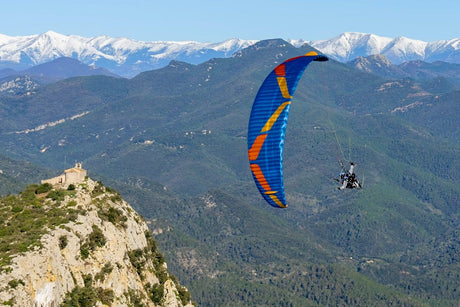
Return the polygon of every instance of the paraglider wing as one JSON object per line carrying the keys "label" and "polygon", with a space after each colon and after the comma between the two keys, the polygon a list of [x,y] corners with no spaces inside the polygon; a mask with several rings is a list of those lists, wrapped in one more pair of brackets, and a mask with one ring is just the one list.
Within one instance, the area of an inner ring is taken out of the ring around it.
{"label": "paraglider wing", "polygon": [[284,140],[291,100],[295,91],[297,84],[305,69],[311,61],[327,61],[327,57],[320,55],[315,52],[310,52],[305,55],[289,59],[276,67],[267,77],[260,88],[253,104],[249,122],[248,133],[248,156],[253,177],[260,192],[267,202],[274,207],[287,207],[285,196],[283,181],[283,158]]}

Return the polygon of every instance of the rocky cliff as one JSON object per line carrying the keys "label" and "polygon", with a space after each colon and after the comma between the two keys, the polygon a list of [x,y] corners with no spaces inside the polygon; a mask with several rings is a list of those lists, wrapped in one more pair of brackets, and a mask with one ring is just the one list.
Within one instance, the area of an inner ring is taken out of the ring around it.
{"label": "rocky cliff", "polygon": [[177,306],[191,305],[189,292],[178,283],[174,276],[168,274],[166,264],[162,255],[158,250],[145,222],[116,192],[89,178],[66,189],[52,188],[51,184],[31,185],[19,196],[8,196],[0,200],[0,304],[12,306]]}

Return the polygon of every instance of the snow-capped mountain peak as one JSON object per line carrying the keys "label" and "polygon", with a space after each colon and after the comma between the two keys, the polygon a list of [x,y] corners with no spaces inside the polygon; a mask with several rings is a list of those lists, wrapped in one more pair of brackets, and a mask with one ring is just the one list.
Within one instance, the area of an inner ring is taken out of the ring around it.
{"label": "snow-capped mountain peak", "polygon": [[338,36],[328,40],[314,41],[310,41],[309,44],[328,55],[332,58],[342,62],[348,62],[360,56],[366,56],[378,54],[384,55],[394,64],[398,64],[412,60],[421,60],[429,62],[440,60],[444,60],[449,62],[460,63],[460,38],[444,41],[426,42],[408,38],[401,36],[394,38],[383,37],[372,34],[349,32],[345,32]]}
{"label": "snow-capped mountain peak", "polygon": [[105,36],[100,36],[89,38],[72,35],[68,36],[51,31],[36,35],[12,37],[0,34],[0,68],[24,69],[36,65],[45,63],[60,57],[71,57],[77,59],[86,64],[104,67],[118,74],[130,77],[142,71],[166,66],[173,59],[181,60],[195,64],[203,62],[213,57],[229,57],[235,52],[253,44],[257,40],[242,40],[236,38],[217,43],[204,43],[193,41],[159,41],[145,42],[123,37],[116,38]]}
{"label": "snow-capped mountain peak", "polygon": [[[100,36],[89,38],[73,35],[64,35],[51,31],[36,35],[11,37],[0,33],[0,68],[26,69],[32,66],[48,62],[60,57],[69,57],[77,59],[86,64],[106,68],[119,75],[131,77],[142,71],[154,69],[166,66],[172,60],[178,60],[194,64],[198,64],[214,57],[230,57],[236,52],[258,42],[257,40],[244,40],[236,38],[217,43],[189,41],[157,41],[145,42],[123,37],[116,38],[105,36]],[[391,38],[378,36],[373,34],[353,32],[345,32],[331,39],[312,41],[288,39],[287,41],[295,46],[299,46],[306,43],[326,54],[333,59],[343,62],[348,62],[360,56],[383,54],[395,65],[409,60],[421,60],[430,62],[439,60],[456,63],[460,63],[460,38],[431,42],[424,42],[403,37]]]}
{"label": "snow-capped mountain peak", "polygon": [[380,54],[381,52],[392,40],[391,38],[377,36],[372,34],[349,32],[345,32],[336,37],[328,40],[310,41],[309,44],[333,58],[340,61],[347,62],[359,56],[375,54]]}

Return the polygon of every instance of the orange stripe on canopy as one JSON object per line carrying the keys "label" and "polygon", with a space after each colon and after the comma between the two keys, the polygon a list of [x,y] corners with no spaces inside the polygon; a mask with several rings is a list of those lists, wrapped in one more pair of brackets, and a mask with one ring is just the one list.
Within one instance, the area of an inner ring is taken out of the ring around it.
{"label": "orange stripe on canopy", "polygon": [[256,160],[259,154],[262,147],[267,136],[267,134],[262,134],[258,136],[257,137],[249,151],[248,150],[249,161],[253,161]]}
{"label": "orange stripe on canopy", "polygon": [[253,174],[259,183],[265,191],[270,191],[271,189],[261,170],[261,169],[258,164],[250,164],[251,170]]}

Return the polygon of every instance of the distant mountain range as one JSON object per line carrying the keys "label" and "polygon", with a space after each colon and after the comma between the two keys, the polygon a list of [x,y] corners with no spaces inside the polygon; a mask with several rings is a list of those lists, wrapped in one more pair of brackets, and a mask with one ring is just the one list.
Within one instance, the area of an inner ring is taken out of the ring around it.
{"label": "distant mountain range", "polygon": [[[63,57],[68,57],[76,59],[87,65],[104,68],[115,74],[126,77],[132,77],[144,71],[165,67],[172,60],[177,60],[193,64],[198,64],[213,58],[223,58],[230,57],[236,52],[254,44],[259,41],[253,40],[231,39],[217,43],[189,41],[160,41],[146,42],[125,38],[115,38],[104,36],[89,38],[73,35],[67,36],[51,31],[37,35],[12,37],[0,34],[0,69],[12,69],[19,71]],[[399,64],[407,61],[418,60],[428,62],[441,61],[453,63],[460,63],[460,38],[430,42],[426,42],[403,37],[391,38],[383,37],[372,34],[347,32],[328,40],[309,41],[305,40],[286,40],[297,47],[308,44],[340,62],[348,62],[360,57],[378,54],[385,55],[392,64]]]}
{"label": "distant mountain range", "polygon": [[42,85],[51,83],[60,80],[73,77],[82,76],[103,75],[107,76],[120,77],[104,68],[87,65],[75,59],[66,57],[61,57],[46,63],[40,64],[21,71],[16,71],[12,69],[0,69],[0,94],[19,95],[28,95]]}
{"label": "distant mountain range", "polygon": [[168,41],[144,42],[126,38],[113,38],[106,36],[100,36],[92,38],[87,38],[73,35],[67,36],[51,31],[38,35],[11,37],[0,34],[0,68],[11,68],[17,70],[23,70],[35,65],[45,63],[61,57],[69,57],[77,59],[86,64],[105,68],[119,75],[131,77],[143,71],[164,67],[173,59],[195,64],[201,63],[211,58],[229,57],[235,52],[255,43],[257,41],[233,39],[218,43],[203,43],[191,41],[182,41],[178,42]]}
{"label": "distant mountain range", "polygon": [[382,54],[365,57],[359,57],[354,60],[346,64],[365,72],[372,73],[387,78],[396,79],[409,78],[421,81],[426,81],[437,78],[442,78],[458,88],[460,85],[460,64],[450,63],[439,61],[429,63],[419,60],[405,62],[398,65],[393,64]]}

